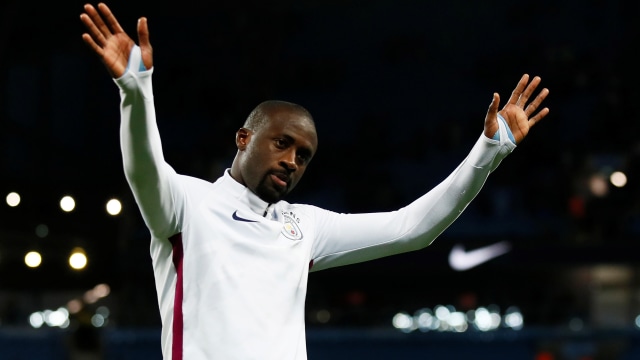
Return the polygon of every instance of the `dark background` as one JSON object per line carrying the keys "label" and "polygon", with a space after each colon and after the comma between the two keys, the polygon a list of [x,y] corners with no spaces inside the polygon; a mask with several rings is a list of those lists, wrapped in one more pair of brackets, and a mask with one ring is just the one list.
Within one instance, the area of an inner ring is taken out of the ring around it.
{"label": "dark background", "polygon": [[[492,305],[521,307],[527,324],[559,325],[577,317],[592,325],[631,324],[640,311],[637,259],[640,249],[638,106],[638,2],[624,1],[358,1],[190,1],[174,2],[114,1],[107,3],[127,32],[135,38],[136,18],[147,15],[154,49],[154,88],[157,116],[167,160],[179,173],[215,180],[235,155],[234,133],[254,106],[265,99],[282,99],[302,104],[314,115],[319,133],[319,150],[306,175],[289,200],[309,203],[340,212],[385,211],[403,206],[433,187],[456,167],[481,133],[484,117],[494,91],[501,93],[503,105],[522,74],[539,75],[551,93],[545,103],[552,111],[490,177],[481,193],[452,227],[425,250],[309,275],[308,310],[330,309],[333,316],[327,325],[308,320],[310,326],[388,326],[393,313],[450,303],[461,309]],[[37,3],[7,0],[0,4],[0,194],[18,190],[23,200],[18,208],[0,207],[0,301],[5,307],[3,323],[45,307],[56,307],[53,294],[82,292],[101,282],[111,285],[114,323],[126,326],[155,326],[160,324],[148,249],[149,236],[124,179],[119,149],[119,94],[101,63],[81,40],[83,1]],[[448,251],[458,242],[471,249],[503,240],[511,241],[512,251],[484,265],[458,273],[447,264]],[[606,196],[595,196],[588,188],[592,176],[607,176],[615,170],[626,172],[629,184],[622,188],[610,187]],[[86,249],[90,266],[78,274],[65,264],[70,250],[79,245]],[[42,267],[28,270],[22,259],[29,249],[38,249],[44,256]],[[108,217],[103,204],[114,195],[125,203],[122,216]],[[77,210],[63,214],[56,204],[65,193],[76,197]],[[50,233],[42,239],[33,231],[40,224],[47,224]],[[608,311],[622,306],[625,312],[609,318]]]}

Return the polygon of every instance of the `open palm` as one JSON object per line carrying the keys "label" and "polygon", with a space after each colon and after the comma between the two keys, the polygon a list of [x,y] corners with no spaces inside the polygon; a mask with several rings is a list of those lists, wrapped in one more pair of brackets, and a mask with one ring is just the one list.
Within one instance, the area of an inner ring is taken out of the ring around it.
{"label": "open palm", "polygon": [[541,78],[537,76],[529,83],[529,74],[524,74],[513,91],[507,103],[502,110],[498,111],[500,99],[499,94],[494,93],[492,101],[490,105],[485,119],[484,132],[486,136],[491,138],[499,130],[497,115],[499,114],[504,118],[512,133],[517,144],[521,142],[527,135],[531,127],[541,120],[550,112],[547,106],[536,113],[536,111],[548,94],[549,90],[545,88],[527,105],[527,103],[535,90],[541,82]]}
{"label": "open palm", "polygon": [[[111,11],[105,4],[100,3],[97,10],[91,5],[87,3],[84,7],[85,13],[80,15],[81,20],[86,27],[88,32],[82,35],[83,40],[88,44],[101,59],[112,77],[117,78],[123,75],[126,70],[128,60],[130,52],[135,43],[124,31]],[[149,69],[153,66],[152,53],[152,48],[149,41],[149,34],[146,18],[140,18],[137,29],[144,66]]]}

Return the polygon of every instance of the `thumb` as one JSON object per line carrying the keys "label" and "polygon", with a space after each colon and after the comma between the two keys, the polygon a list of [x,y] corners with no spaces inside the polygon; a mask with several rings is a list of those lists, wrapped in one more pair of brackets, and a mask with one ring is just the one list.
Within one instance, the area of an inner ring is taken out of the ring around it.
{"label": "thumb", "polygon": [[497,115],[499,106],[500,98],[498,93],[493,93],[493,97],[488,109],[485,119],[484,129],[484,133],[486,137],[492,138],[499,128],[497,121]]}
{"label": "thumb", "polygon": [[488,115],[491,114],[497,116],[497,114],[499,106],[500,101],[500,97],[498,93],[493,93],[493,97],[488,110]]}
{"label": "thumb", "polygon": [[138,21],[137,25],[138,39],[140,46],[142,54],[142,60],[145,68],[150,69],[153,67],[152,49],[149,38],[149,33],[147,19],[146,17],[141,17]]}

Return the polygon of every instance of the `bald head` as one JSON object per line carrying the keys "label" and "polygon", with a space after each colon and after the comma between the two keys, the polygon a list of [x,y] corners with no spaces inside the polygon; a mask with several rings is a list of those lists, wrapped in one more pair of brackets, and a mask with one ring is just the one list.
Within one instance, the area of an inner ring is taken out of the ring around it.
{"label": "bald head", "polygon": [[277,100],[268,100],[261,103],[253,109],[247,118],[243,126],[245,128],[257,133],[273,116],[275,114],[282,111],[286,111],[291,113],[295,113],[301,117],[305,118],[315,127],[314,121],[308,110],[297,104],[285,101]]}

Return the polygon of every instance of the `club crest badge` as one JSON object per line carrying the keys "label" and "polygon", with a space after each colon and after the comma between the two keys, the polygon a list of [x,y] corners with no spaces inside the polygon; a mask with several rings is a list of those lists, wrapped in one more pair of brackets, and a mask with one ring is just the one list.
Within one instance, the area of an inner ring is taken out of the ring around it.
{"label": "club crest badge", "polygon": [[294,212],[287,212],[283,213],[284,219],[284,223],[281,232],[286,238],[293,240],[302,240],[303,235],[298,224],[300,220],[296,218]]}

